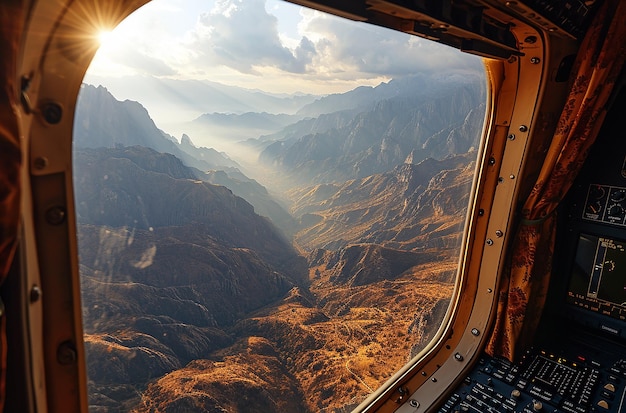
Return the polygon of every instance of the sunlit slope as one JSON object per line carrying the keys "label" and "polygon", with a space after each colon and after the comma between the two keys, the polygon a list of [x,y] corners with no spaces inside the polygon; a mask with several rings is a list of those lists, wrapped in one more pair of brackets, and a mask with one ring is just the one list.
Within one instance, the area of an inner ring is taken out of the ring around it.
{"label": "sunlit slope", "polygon": [[294,201],[293,214],[301,221],[301,230],[295,235],[295,242],[299,247],[309,251],[319,248],[334,250],[355,243],[370,243],[403,250],[422,250],[455,248],[458,244],[468,202],[468,195],[473,179],[475,151],[466,154],[450,157],[440,161],[428,158],[416,165],[405,163],[385,173],[349,181],[343,184],[321,185],[292,190],[289,194]]}
{"label": "sunlit slope", "polygon": [[[323,266],[311,269],[313,300],[302,290],[295,288],[281,300],[243,319],[231,329],[231,334],[241,338],[231,346],[211,354],[210,360],[196,361],[151,383],[143,394],[137,412],[164,411],[181,406],[193,406],[193,412],[348,412],[374,389],[381,385],[386,379],[429,341],[439,326],[439,322],[447,308],[455,271],[454,266],[431,263],[413,267],[390,280],[372,282],[357,286],[343,285],[330,280],[338,278],[333,270],[324,270]],[[246,404],[257,399],[258,403]]]}

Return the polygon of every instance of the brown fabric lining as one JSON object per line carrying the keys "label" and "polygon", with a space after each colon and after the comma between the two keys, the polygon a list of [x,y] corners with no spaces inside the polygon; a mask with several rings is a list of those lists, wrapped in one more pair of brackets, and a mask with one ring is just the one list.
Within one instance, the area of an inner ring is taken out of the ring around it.
{"label": "brown fabric lining", "polygon": [[[22,35],[22,30],[24,11],[24,4],[18,0],[2,0],[0,7],[0,284],[6,278],[14,256],[16,248],[20,209],[20,171],[22,160],[19,136],[19,125],[17,113],[18,101],[15,82],[19,42]],[[6,336],[6,321],[4,313],[0,320],[0,412],[4,407],[5,398],[7,345]]]}

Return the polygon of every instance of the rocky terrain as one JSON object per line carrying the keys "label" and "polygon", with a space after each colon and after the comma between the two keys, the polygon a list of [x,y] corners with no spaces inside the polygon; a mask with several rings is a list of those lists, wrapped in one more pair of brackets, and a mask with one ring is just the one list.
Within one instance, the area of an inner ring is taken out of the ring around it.
{"label": "rocky terrain", "polygon": [[[355,241],[368,237],[354,229],[353,238],[341,248],[311,248],[306,263],[267,220],[255,214],[251,206],[225,188],[201,182],[174,157],[133,146],[125,149],[77,150],[75,164],[85,171],[77,181],[81,272],[92,411],[241,411],[332,411],[357,403],[407,361],[433,334],[448,304],[456,267],[455,261],[447,259],[454,250],[438,243],[419,249],[402,249]],[[432,172],[410,180],[396,177],[397,181],[415,188],[437,206],[442,222],[461,221],[460,211],[450,201],[439,204],[432,199],[454,199],[455,187],[435,178],[443,172],[421,167]],[[350,202],[330,202],[328,211],[357,204],[358,196]],[[258,410],[242,407],[256,399]],[[391,185],[381,183],[378,190],[391,190]],[[127,211],[114,217],[104,211]],[[460,180],[465,169],[460,168],[454,176]],[[88,203],[101,206],[88,211]],[[450,160],[446,165],[457,165],[458,160]],[[372,184],[385,176],[372,177]]]}
{"label": "rocky terrain", "polygon": [[[356,107],[326,114],[291,125],[274,135],[261,138],[267,145],[260,154],[259,160],[280,172],[275,175],[273,184],[283,189],[313,185],[321,183],[338,183],[386,172],[406,162],[416,164],[428,158],[441,159],[473,150],[482,126],[484,110],[484,86],[474,78],[425,78],[417,76],[382,84],[369,93],[377,91],[380,95],[379,100],[372,102],[373,98],[348,100]],[[319,105],[326,99],[333,101],[334,96],[330,96],[315,103]]]}
{"label": "rocky terrain", "polygon": [[[448,83],[413,78],[413,83],[394,82],[313,101],[308,98],[290,125],[242,145],[257,150],[274,192],[247,176],[232,158],[209,148],[197,147],[186,134],[180,143],[157,128],[139,103],[116,101],[104,88],[83,87],[84,105],[77,110],[74,163],[85,338],[92,412],[346,412],[356,405],[422,349],[438,329],[452,293],[469,189],[472,183],[483,91],[472,79],[448,79]],[[208,124],[243,119],[289,119],[285,117],[207,116]],[[282,203],[270,195],[281,189]],[[414,96],[422,88],[423,97]]]}
{"label": "rocky terrain", "polygon": [[306,263],[267,219],[255,214],[253,207],[224,187],[210,184],[195,179],[192,169],[186,167],[175,157],[158,153],[146,148],[133,147],[122,149],[79,150],[75,152],[75,166],[82,171],[75,181],[85,330],[93,402],[98,405],[119,407],[149,381],[232,343],[234,338],[225,331],[247,314],[280,298],[293,287],[306,281]]}

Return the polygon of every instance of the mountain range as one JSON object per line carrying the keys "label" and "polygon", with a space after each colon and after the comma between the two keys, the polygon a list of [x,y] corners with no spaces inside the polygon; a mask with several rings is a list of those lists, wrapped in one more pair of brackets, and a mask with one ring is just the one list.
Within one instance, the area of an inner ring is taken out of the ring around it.
{"label": "mountain range", "polygon": [[[287,114],[292,116],[305,105],[314,101],[318,96],[307,94],[278,94],[265,92],[257,89],[247,89],[204,80],[183,80],[142,76],[132,76],[99,78],[96,76],[88,75],[88,84],[106,84],[109,91],[115,96],[123,100],[138,100],[133,96],[142,96],[141,100],[153,119],[157,119],[160,127],[179,137],[184,132],[191,134],[187,124],[205,114],[230,114],[241,115],[247,113]],[[202,142],[205,147],[208,142]]]}
{"label": "mountain range", "polygon": [[83,302],[88,303],[84,308],[84,327],[93,402],[124,410],[122,400],[133,397],[138,383],[144,383],[232,343],[233,338],[225,331],[249,312],[277,300],[294,287],[305,282],[306,263],[268,220],[254,213],[253,207],[226,188],[197,180],[193,171],[172,155],[158,153],[151,149],[136,146],[124,148],[75,150],[75,168],[81,171],[75,182]]}
{"label": "mountain range", "polygon": [[[80,256],[85,338],[88,360],[90,411],[299,412],[347,412],[417,353],[434,335],[447,308],[456,275],[458,251],[473,174],[482,117],[484,92],[482,83],[473,78],[423,78],[419,76],[305,102],[294,111],[293,121],[270,135],[243,137],[240,147],[259,156],[259,177],[234,154],[196,146],[187,134],[179,141],[157,128],[145,108],[136,102],[116,100],[104,87],[83,86],[75,119],[74,177]],[[426,97],[413,96],[423,89]]]}
{"label": "mountain range", "polygon": [[[484,113],[484,84],[476,78],[416,76],[383,84],[373,89],[364,89],[371,93],[380,92],[381,100],[363,99],[360,90],[350,101],[355,107],[294,124],[274,136],[262,138],[269,143],[260,154],[260,160],[278,170],[281,177],[289,177],[285,185],[303,186],[308,184],[341,182],[385,172],[405,162],[417,163],[427,158],[441,159],[451,155],[461,154],[473,149],[481,131]],[[334,95],[319,100],[315,104],[320,105],[327,100],[334,101]]]}

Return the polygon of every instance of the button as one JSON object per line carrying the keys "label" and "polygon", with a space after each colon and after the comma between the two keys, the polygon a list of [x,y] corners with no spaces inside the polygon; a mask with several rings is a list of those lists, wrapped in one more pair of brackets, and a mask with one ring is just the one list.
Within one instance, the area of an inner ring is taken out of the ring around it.
{"label": "button", "polygon": [[611,392],[615,392],[616,390],[615,385],[611,383],[607,383],[603,388]]}
{"label": "button", "polygon": [[600,407],[604,409],[609,409],[609,405],[607,401],[605,400],[601,400],[596,404]]}

